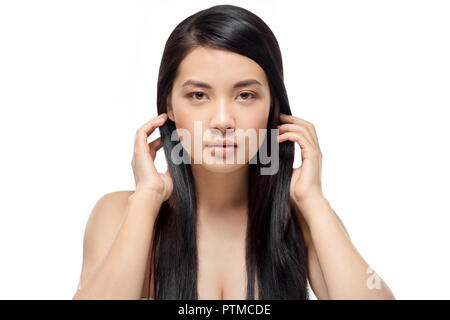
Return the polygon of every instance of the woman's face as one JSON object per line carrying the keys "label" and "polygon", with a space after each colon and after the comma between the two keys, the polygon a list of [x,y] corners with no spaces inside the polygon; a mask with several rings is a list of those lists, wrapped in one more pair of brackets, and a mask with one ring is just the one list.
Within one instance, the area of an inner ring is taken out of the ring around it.
{"label": "woman's face", "polygon": [[[271,100],[269,85],[264,70],[254,61],[242,55],[224,50],[201,47],[196,47],[184,58],[179,67],[177,76],[174,80],[172,91],[168,99],[167,112],[170,119],[174,121],[184,149],[188,152],[192,163],[199,164],[209,170],[217,172],[230,172],[248,164],[249,159],[253,157],[262,144],[266,132]],[[209,144],[222,144],[224,139],[238,144],[235,148],[213,147]]]}

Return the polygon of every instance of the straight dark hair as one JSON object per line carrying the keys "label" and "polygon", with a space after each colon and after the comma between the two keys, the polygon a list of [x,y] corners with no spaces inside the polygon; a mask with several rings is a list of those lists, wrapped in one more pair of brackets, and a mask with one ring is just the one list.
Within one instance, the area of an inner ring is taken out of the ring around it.
{"label": "straight dark hair", "polygon": [[[286,141],[279,144],[279,171],[272,175],[261,175],[261,162],[249,163],[248,218],[246,238],[247,299],[255,300],[255,281],[257,277],[259,299],[309,299],[307,287],[308,266],[306,249],[301,228],[289,194],[294,154],[294,142]],[[243,8],[231,5],[217,5],[191,15],[176,26],[166,42],[160,66],[157,87],[157,108],[158,114],[167,112],[167,106],[174,80],[178,72],[178,67],[185,56],[193,49],[199,46],[231,51],[247,57],[257,62],[265,72],[270,86],[271,102],[265,143],[270,140],[271,130],[277,128],[280,113],[291,114],[289,103],[284,83],[282,59],[278,42],[269,27],[258,16]],[[174,164],[171,158],[171,151],[179,141],[171,141],[172,132],[176,130],[175,123],[169,119],[159,129],[168,166],[174,185],[173,192],[169,199],[162,204],[154,226],[154,235],[151,256],[150,275],[154,269],[154,299],[198,299],[197,284],[198,259],[197,244],[197,212],[196,193],[190,163]],[[267,152],[271,153],[269,142]],[[258,152],[255,156],[259,159]]]}

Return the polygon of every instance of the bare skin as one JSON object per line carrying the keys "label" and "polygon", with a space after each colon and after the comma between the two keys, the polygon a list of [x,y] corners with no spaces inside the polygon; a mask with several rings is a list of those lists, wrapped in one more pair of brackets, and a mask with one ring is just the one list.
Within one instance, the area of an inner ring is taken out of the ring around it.
{"label": "bare skin", "polygon": [[[198,237],[198,255],[199,259],[198,290],[199,300],[207,299],[222,300],[246,300],[245,243],[245,235],[246,221],[238,217],[244,216],[244,212],[235,213],[236,219],[227,221],[227,227],[222,226],[222,232],[216,233],[221,228],[206,228],[219,222],[219,220],[203,223],[199,222]],[[105,196],[102,205],[104,213],[108,212],[102,220],[97,221],[99,234],[98,243],[103,243],[105,252],[112,241],[112,236],[124,218],[129,197],[136,192],[131,190],[113,192]],[[314,251],[309,251],[309,257],[313,289],[316,296],[320,299],[325,299],[326,288],[322,278]],[[148,265],[149,261],[147,258],[140,299],[148,299],[150,275]],[[306,225],[302,221],[301,225],[306,240],[308,238]],[[154,299],[153,282],[151,282],[150,291],[150,299]],[[255,298],[258,298],[257,289]]]}
{"label": "bare skin", "polygon": [[[154,298],[152,282],[148,298],[149,263],[151,231],[162,203],[169,197],[173,190],[170,174],[157,172],[154,163],[157,150],[161,148],[160,137],[147,145],[147,137],[168,118],[175,122],[177,129],[185,129],[194,136],[194,121],[201,121],[204,142],[231,137],[236,139],[235,129],[266,129],[270,107],[270,91],[265,73],[257,63],[250,59],[232,52],[200,47],[190,52],[181,63],[167,102],[167,112],[143,125],[136,133],[135,148],[132,164],[136,185],[136,191],[119,191],[108,194],[101,198],[93,209],[86,228],[84,243],[83,265],[79,288],[73,299],[124,299]],[[320,165],[321,155],[314,127],[300,118],[283,116],[281,120],[286,124],[280,127],[280,142],[288,140],[298,142],[302,150],[302,167],[294,169],[291,185],[291,197],[294,202],[306,245],[310,285],[317,299],[392,299],[393,295],[382,279],[380,289],[371,290],[366,287],[367,264],[354,247],[344,226],[321,193],[320,182]],[[254,154],[247,152],[246,163],[221,164],[215,163],[191,163],[197,194],[198,218],[198,299],[246,299],[245,237],[247,220],[248,159]],[[255,79],[259,84],[248,84],[235,88],[235,84],[247,79]],[[208,84],[209,88],[196,84],[184,85],[190,79]],[[190,154],[192,161],[198,155]]]}

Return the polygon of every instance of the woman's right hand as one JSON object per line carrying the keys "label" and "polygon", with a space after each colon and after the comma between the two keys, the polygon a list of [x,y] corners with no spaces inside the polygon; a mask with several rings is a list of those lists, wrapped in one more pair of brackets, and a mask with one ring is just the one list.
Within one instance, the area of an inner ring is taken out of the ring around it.
{"label": "woman's right hand", "polygon": [[156,128],[164,124],[168,117],[166,113],[163,113],[149,121],[137,130],[135,137],[134,151],[132,161],[132,165],[136,186],[136,192],[150,193],[157,196],[163,202],[169,198],[173,190],[173,183],[168,167],[165,173],[159,173],[156,168],[154,162],[157,150],[162,147],[162,141],[160,137],[147,144],[147,139]]}

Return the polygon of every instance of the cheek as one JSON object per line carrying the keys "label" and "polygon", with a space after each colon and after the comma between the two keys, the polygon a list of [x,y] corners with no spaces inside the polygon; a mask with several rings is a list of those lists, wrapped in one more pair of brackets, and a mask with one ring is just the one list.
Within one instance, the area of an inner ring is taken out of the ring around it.
{"label": "cheek", "polygon": [[238,119],[240,119],[242,124],[249,128],[266,128],[267,124],[268,117],[270,112],[270,99],[259,99],[252,104],[243,107],[239,109]]}
{"label": "cheek", "polygon": [[[202,119],[202,114],[198,112],[194,112],[191,110],[185,110],[188,108],[180,108],[175,110],[174,114],[175,118],[175,124],[177,131],[177,133],[180,139],[184,149],[188,152],[190,156],[192,161],[193,154],[195,151],[199,152],[199,150],[195,150],[194,147],[196,145],[201,147],[203,141],[202,139],[204,134],[205,126],[204,122]],[[189,142],[185,141],[189,138]]]}
{"label": "cheek", "polygon": [[260,139],[260,131],[263,138],[264,136],[265,132],[260,130],[267,130],[267,125],[269,113],[269,110],[264,109],[262,105],[258,111],[247,112],[243,113],[239,116],[239,122],[242,126],[241,128],[246,131],[254,129],[257,137],[258,145],[258,149],[261,145],[264,139]]}
{"label": "cheek", "polygon": [[173,99],[173,114],[177,131],[179,136],[182,136],[184,131],[188,132],[192,140],[194,132],[194,120],[197,119],[197,115],[190,111],[183,103],[183,99]]}

